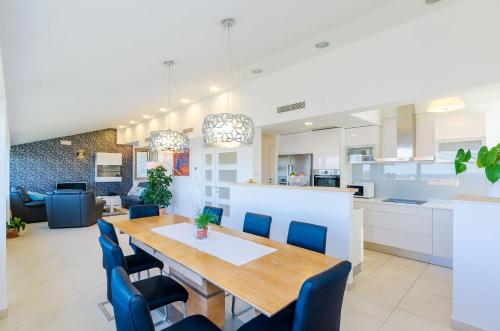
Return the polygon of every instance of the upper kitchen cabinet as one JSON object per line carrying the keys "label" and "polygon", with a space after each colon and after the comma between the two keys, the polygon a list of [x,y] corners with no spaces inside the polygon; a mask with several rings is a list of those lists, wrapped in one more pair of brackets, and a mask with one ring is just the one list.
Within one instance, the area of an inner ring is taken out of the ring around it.
{"label": "upper kitchen cabinet", "polygon": [[473,159],[477,156],[477,152],[485,142],[486,132],[485,113],[467,113],[461,114],[436,117],[435,120],[434,130],[436,150],[436,160],[443,162],[450,162],[454,160],[456,152],[459,148],[470,149],[472,153]]}
{"label": "upper kitchen cabinet", "polygon": [[372,162],[380,155],[380,127],[376,125],[369,126],[345,129],[345,141],[347,156],[347,161],[350,163],[355,163]]}
{"label": "upper kitchen cabinet", "polygon": [[280,135],[279,148],[279,155],[304,154],[309,154],[313,152],[313,132],[309,131],[307,132],[298,133],[290,134],[286,134]]}
{"label": "upper kitchen cabinet", "polygon": [[313,169],[340,169],[340,139],[341,129],[325,129],[325,130],[312,131],[313,139]]}

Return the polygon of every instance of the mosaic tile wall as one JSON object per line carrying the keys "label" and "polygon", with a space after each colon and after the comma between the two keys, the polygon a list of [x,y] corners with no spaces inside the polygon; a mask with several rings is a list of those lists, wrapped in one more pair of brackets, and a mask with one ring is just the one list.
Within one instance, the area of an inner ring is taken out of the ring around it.
{"label": "mosaic tile wall", "polygon": [[[11,146],[10,161],[10,183],[11,187],[23,186],[30,191],[45,193],[54,190],[57,182],[87,182],[87,190],[95,192],[96,196],[101,195],[107,195],[112,192],[120,195],[126,194],[132,186],[133,180],[133,147],[129,145],[116,145],[117,133],[115,129],[107,129],[97,131],[25,144]],[[122,153],[122,182],[107,183],[95,182],[95,154],[98,152]],[[71,146],[61,145],[60,140],[68,140],[72,142]],[[76,155],[82,149],[84,153],[84,159],[78,159]]]}

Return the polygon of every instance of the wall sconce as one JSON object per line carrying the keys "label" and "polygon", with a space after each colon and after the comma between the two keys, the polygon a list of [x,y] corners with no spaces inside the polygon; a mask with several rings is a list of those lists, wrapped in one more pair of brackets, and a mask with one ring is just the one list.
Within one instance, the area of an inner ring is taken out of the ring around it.
{"label": "wall sconce", "polygon": [[79,150],[76,155],[76,158],[79,160],[83,160],[84,158],[84,152],[83,150]]}

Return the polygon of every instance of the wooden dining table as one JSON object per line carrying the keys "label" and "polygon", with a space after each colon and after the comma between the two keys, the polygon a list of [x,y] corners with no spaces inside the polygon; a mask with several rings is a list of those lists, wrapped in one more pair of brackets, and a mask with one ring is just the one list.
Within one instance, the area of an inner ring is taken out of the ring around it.
{"label": "wooden dining table", "polygon": [[193,247],[155,232],[154,228],[180,223],[194,223],[191,218],[170,214],[153,217],[141,218],[132,220],[107,218],[106,220],[114,225],[116,229],[130,236],[134,244],[164,262],[168,267],[170,275],[180,282],[188,291],[187,314],[203,314],[220,326],[224,325],[225,313],[225,293],[230,293],[266,316],[273,316],[297,299],[300,289],[305,280],[336,265],[339,261],[331,257],[294,246],[216,225],[211,225],[209,231],[216,231],[273,248],[275,251],[242,265],[235,265],[215,256],[201,251]]}

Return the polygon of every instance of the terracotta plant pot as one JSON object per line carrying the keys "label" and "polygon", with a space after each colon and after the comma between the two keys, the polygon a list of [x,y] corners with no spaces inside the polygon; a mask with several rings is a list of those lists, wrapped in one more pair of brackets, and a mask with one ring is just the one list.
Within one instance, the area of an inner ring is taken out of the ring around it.
{"label": "terracotta plant pot", "polygon": [[195,225],[195,237],[198,239],[205,239],[207,236],[208,232],[208,228],[197,228]]}
{"label": "terracotta plant pot", "polygon": [[160,208],[159,211],[160,215],[166,215],[168,213],[167,208]]}
{"label": "terracotta plant pot", "polygon": [[15,238],[19,237],[19,232],[15,229],[7,229],[7,237],[8,239]]}

